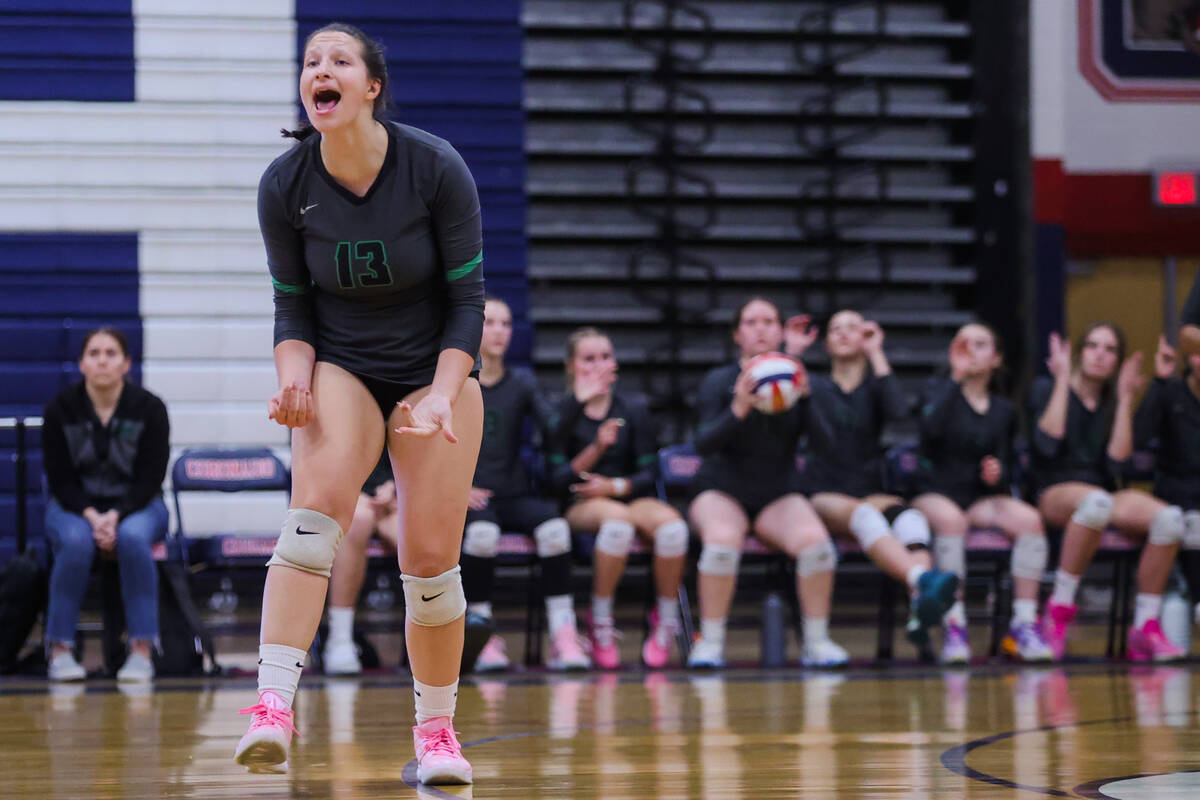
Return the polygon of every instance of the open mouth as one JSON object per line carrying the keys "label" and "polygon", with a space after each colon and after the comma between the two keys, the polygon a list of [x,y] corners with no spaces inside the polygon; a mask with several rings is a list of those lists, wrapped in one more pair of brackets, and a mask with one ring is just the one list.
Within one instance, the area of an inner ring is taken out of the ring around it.
{"label": "open mouth", "polygon": [[316,92],[313,97],[315,110],[319,113],[327,113],[333,109],[340,100],[341,96],[336,90],[328,89],[323,89]]}

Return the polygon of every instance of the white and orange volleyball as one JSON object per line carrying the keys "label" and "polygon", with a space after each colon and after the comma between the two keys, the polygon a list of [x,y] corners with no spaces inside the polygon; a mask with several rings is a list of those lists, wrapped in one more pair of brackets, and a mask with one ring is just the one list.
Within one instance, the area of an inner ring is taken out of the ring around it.
{"label": "white and orange volleyball", "polygon": [[754,409],[766,414],[775,414],[783,412],[791,408],[804,391],[807,384],[807,374],[803,365],[799,360],[779,352],[770,352],[755,357],[746,364],[745,369],[754,377]]}

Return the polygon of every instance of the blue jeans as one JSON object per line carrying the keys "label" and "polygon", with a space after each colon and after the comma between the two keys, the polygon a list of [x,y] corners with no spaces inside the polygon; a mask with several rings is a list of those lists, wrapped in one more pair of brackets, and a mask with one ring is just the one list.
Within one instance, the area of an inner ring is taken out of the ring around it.
{"label": "blue jeans", "polygon": [[[82,516],[66,511],[52,497],[47,504],[45,530],[54,558],[50,579],[46,632],[47,644],[61,643],[73,645],[80,611],[96,549],[91,526]],[[158,638],[158,574],[151,552],[153,544],[165,538],[168,525],[168,513],[162,498],[156,498],[146,506],[118,522],[116,551],[127,630],[130,638],[155,642]]]}

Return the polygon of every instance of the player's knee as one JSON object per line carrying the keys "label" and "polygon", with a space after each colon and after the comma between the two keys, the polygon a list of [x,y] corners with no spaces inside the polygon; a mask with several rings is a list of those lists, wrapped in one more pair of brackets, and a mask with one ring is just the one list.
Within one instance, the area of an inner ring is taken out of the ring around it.
{"label": "player's knee", "polygon": [[538,558],[546,559],[567,554],[571,551],[571,537],[569,527],[565,519],[556,517],[542,523],[533,531]]}
{"label": "player's knee", "polygon": [[701,575],[720,576],[725,577],[736,576],[741,556],[741,548],[720,544],[712,544],[706,543],[702,549],[697,567],[698,571]]}
{"label": "player's knee", "polygon": [[965,537],[939,534],[934,540],[933,548],[934,552],[934,562],[938,569],[961,577],[965,576],[966,571],[965,554]]}
{"label": "player's knee", "polygon": [[464,555],[486,559],[495,558],[501,533],[500,527],[494,522],[487,520],[476,520],[467,524],[464,534],[462,549]]}
{"label": "player's knee", "polygon": [[863,551],[868,552],[876,544],[891,532],[887,520],[881,512],[867,503],[862,503],[855,508],[851,516],[849,525],[851,532],[858,541]]}
{"label": "player's knee", "polygon": [[837,563],[837,553],[831,540],[826,536],[819,540],[809,544],[801,549],[796,556],[796,571],[798,576],[805,577],[815,574],[834,571]]}
{"label": "player's knee", "polygon": [[1045,536],[1045,530],[1041,515],[1031,507],[1022,505],[1009,512],[1007,521],[1008,525],[1016,529],[1019,536]]}
{"label": "player's knee", "polygon": [[461,578],[461,568],[456,566],[431,578],[402,573],[401,577],[405,599],[407,617],[415,624],[425,627],[436,627],[445,625],[463,616],[466,610],[466,600]]}
{"label": "player's knee", "polygon": [[1035,580],[1040,580],[1046,568],[1048,559],[1048,544],[1045,536],[1035,535],[1024,535],[1017,537],[1013,546],[1011,558],[1011,572],[1014,577]]}
{"label": "player's knee", "polygon": [[359,542],[364,542],[368,540],[377,523],[375,512],[369,507],[361,503],[356,507],[350,527],[345,533],[345,537]]}
{"label": "player's knee", "polygon": [[890,522],[892,531],[904,546],[909,550],[928,549],[931,539],[931,533],[928,520],[922,512],[906,506],[897,504],[890,507],[883,512],[886,519]]}
{"label": "player's knee", "polygon": [[1148,535],[1148,543],[1155,545],[1173,546],[1182,541],[1184,533],[1184,520],[1181,508],[1177,506],[1168,506],[1157,513],[1151,522]]}
{"label": "player's knee", "polygon": [[654,547],[654,556],[661,558],[678,558],[686,555],[688,548],[688,526],[682,519],[675,519],[663,523],[656,528],[653,533]]}
{"label": "player's knee", "polygon": [[329,578],[337,548],[343,535],[340,525],[331,517],[307,508],[291,508],[288,512],[272,556],[267,565],[281,565]]}
{"label": "player's knee", "polygon": [[736,525],[710,522],[701,529],[701,538],[704,546],[714,545],[737,549],[740,553],[745,537],[745,530]]}
{"label": "player's knee", "polygon": [[625,557],[629,553],[635,533],[634,527],[629,521],[622,519],[607,519],[600,525],[595,542],[595,551],[616,557]]}
{"label": "player's knee", "polygon": [[1073,522],[1087,528],[1098,531],[1102,530],[1109,524],[1113,511],[1113,499],[1110,493],[1097,489],[1089,492],[1080,502],[1071,518]]}

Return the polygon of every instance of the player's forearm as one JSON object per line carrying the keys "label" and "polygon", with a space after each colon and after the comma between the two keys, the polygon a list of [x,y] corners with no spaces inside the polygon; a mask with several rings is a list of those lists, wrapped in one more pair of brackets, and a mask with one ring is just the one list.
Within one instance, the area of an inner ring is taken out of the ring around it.
{"label": "player's forearm", "polygon": [[293,384],[306,389],[310,388],[313,369],[315,362],[315,350],[310,343],[294,339],[288,339],[281,342],[274,347],[274,354],[279,387],[283,388]]}
{"label": "player's forearm", "polygon": [[1068,379],[1064,378],[1056,378],[1052,394],[1048,403],[1037,424],[1038,429],[1048,436],[1055,439],[1062,439],[1065,434],[1070,390]]}
{"label": "player's forearm", "polygon": [[452,348],[442,350],[439,356],[434,378],[431,387],[431,392],[448,398],[453,402],[458,396],[464,383],[476,363],[474,357],[464,351]]}

